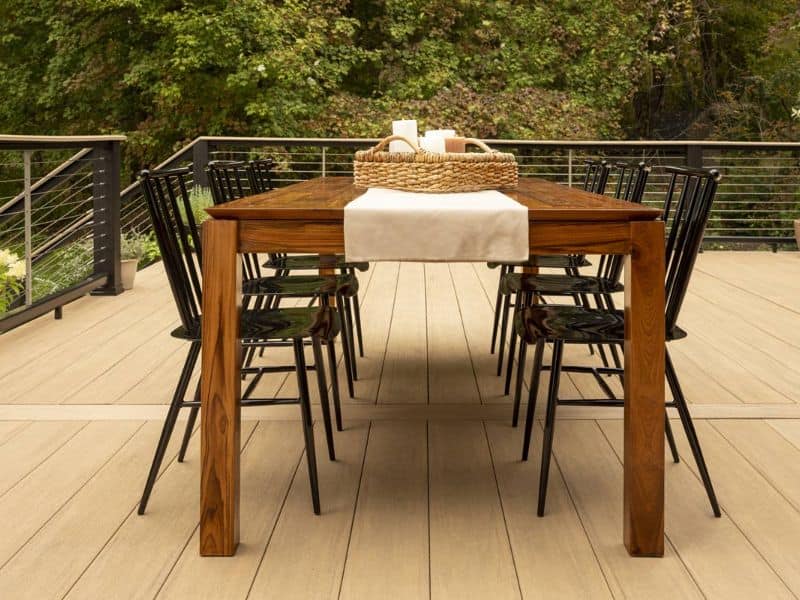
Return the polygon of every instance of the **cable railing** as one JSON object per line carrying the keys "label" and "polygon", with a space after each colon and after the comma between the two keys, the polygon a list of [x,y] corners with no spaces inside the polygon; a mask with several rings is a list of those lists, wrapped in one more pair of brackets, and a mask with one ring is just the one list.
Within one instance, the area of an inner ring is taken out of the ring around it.
{"label": "cable railing", "polygon": [[0,135],[0,251],[13,254],[24,263],[23,281],[0,276],[0,333],[52,310],[59,314],[61,306],[85,294],[116,294],[122,291],[119,274],[120,253],[120,146],[124,136],[39,137]]}
{"label": "cable railing", "polygon": [[[793,221],[800,218],[800,143],[723,142],[713,141],[574,141],[485,140],[489,145],[517,155],[520,177],[542,177],[567,185],[580,185],[586,160],[600,157],[610,162],[647,162],[653,166],[644,200],[647,205],[660,206],[670,178],[663,168],[672,164],[720,169],[723,175],[705,237],[706,244],[766,244],[775,249],[784,245],[794,246]],[[275,181],[277,185],[285,185],[298,180],[328,175],[352,175],[353,152],[376,144],[378,139],[256,138],[202,137],[195,142],[208,145],[206,153],[211,159],[247,159],[259,156],[271,156],[277,163]]]}
{"label": "cable railing", "polygon": [[[0,333],[88,293],[119,293],[119,235],[131,231],[150,232],[149,217],[138,181],[119,190],[121,136],[61,137],[0,136],[0,250],[8,249],[24,257],[27,268],[24,289],[6,314],[0,313]],[[659,207],[669,181],[665,166],[682,165],[719,168],[724,174],[706,232],[705,245],[754,244],[794,248],[793,221],[800,218],[800,143],[673,141],[623,141],[485,140],[488,144],[517,155],[520,177],[541,177],[569,186],[582,185],[585,160],[603,158],[610,162],[646,162],[653,167],[643,202]],[[153,168],[159,169],[188,166],[193,172],[188,182],[190,189],[208,186],[204,170],[210,160],[245,160],[270,156],[276,163],[274,182],[278,187],[318,176],[352,176],[354,151],[375,145],[378,139],[352,138],[199,137]],[[607,188],[611,194],[616,184],[613,174]]]}

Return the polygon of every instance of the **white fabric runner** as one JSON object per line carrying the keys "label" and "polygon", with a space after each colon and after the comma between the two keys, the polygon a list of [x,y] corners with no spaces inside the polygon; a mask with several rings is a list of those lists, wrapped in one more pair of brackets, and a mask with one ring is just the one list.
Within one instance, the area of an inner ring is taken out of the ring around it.
{"label": "white fabric runner", "polygon": [[529,238],[528,209],[502,193],[493,190],[467,193],[416,193],[377,188],[369,188],[366,193],[347,204],[344,210],[344,235],[346,260],[352,262],[391,261],[430,261],[465,262],[480,261],[519,262],[527,260],[529,255]]}

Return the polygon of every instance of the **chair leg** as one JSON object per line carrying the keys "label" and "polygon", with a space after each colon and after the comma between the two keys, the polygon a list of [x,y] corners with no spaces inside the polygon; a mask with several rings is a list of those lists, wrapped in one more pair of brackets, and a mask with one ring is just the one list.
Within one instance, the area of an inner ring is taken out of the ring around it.
{"label": "chair leg", "polygon": [[355,346],[356,342],[355,340],[352,313],[352,306],[349,298],[344,296],[340,296],[342,302],[340,314],[344,317],[344,326],[347,330],[348,348],[350,356],[350,366],[353,380],[358,381],[357,365],[356,361]]}
{"label": "chair leg", "polygon": [[336,425],[337,431],[343,431],[341,406],[336,352],[334,339],[330,339],[326,343],[328,354],[329,369],[331,376],[331,380]]}
{"label": "chair leg", "polygon": [[672,458],[674,463],[679,463],[680,461],[678,450],[676,444],[668,415],[665,410],[665,433],[670,450]]}
{"label": "chair leg", "polygon": [[[191,407],[178,456],[178,462],[183,462],[199,411],[200,407],[197,405]],[[196,388],[194,396],[194,401],[199,403],[200,399],[200,382],[198,382]]]}
{"label": "chair leg", "polygon": [[490,353],[493,354],[495,353],[498,330],[500,318],[502,297],[501,290],[501,283],[503,278],[506,273],[506,265],[500,265],[500,273],[498,282],[498,286],[494,312],[492,335]]}
{"label": "chair leg", "polygon": [[512,419],[512,427],[517,427],[518,423],[519,412],[521,401],[521,393],[524,376],[524,372],[527,349],[527,343],[521,338],[517,365],[517,374],[516,378],[514,399]]}
{"label": "chair leg", "polygon": [[320,397],[320,402],[323,415],[323,419],[329,455],[330,460],[336,460],[331,418],[330,403],[327,388],[327,381],[321,348],[320,338],[312,337],[312,348],[317,379]]}
{"label": "chair leg", "polygon": [[558,392],[563,353],[563,341],[558,340],[554,342],[547,406],[542,452],[542,459],[540,471],[537,514],[540,517],[544,515],[548,482],[552,451],[552,446],[554,434],[556,408],[558,403]]}
{"label": "chair leg", "polygon": [[352,299],[353,307],[353,314],[355,325],[356,335],[358,344],[359,356],[363,358],[364,357],[363,338],[361,320],[361,316],[359,299],[357,294],[355,294]]}
{"label": "chair leg", "polygon": [[715,517],[720,517],[721,513],[713,486],[690,413],[672,362],[668,351],[666,351],[666,375],[684,430],[686,434],[699,472],[711,505]]}
{"label": "chair leg", "polygon": [[535,407],[538,394],[538,389],[542,367],[542,363],[545,340],[540,338],[536,343],[533,367],[531,373],[531,379],[523,442],[522,460],[526,462],[528,458],[534,418]]}
{"label": "chair leg", "polygon": [[351,360],[350,342],[351,343],[345,317],[343,317],[345,310],[344,302],[341,295],[337,294],[336,298],[339,309],[339,313],[341,317],[341,335],[343,355],[344,359],[348,391],[350,398],[354,398],[354,391],[353,374]]}
{"label": "chair leg", "polygon": [[504,358],[505,345],[508,326],[508,322],[511,305],[511,300],[510,296],[505,296],[502,301],[502,314],[500,330],[500,336],[498,352],[498,359],[496,376],[500,376],[502,373],[502,369]]}
{"label": "chair leg", "polygon": [[513,323],[520,308],[521,304],[521,295],[518,294],[515,304],[511,327],[509,332],[510,338],[510,346],[508,354],[508,359],[506,367],[506,374],[504,386],[504,395],[509,395],[511,380],[513,372],[514,358],[516,351],[517,336],[514,327]]}
{"label": "chair leg", "polygon": [[313,508],[315,514],[320,515],[320,507],[319,490],[313,427],[305,359],[302,339],[295,339],[293,343],[300,405],[307,461]]}
{"label": "chair leg", "polygon": [[156,480],[180,410],[191,378],[192,372],[199,356],[201,346],[199,342],[192,342],[170,405],[168,411],[150,468],[138,509],[138,515],[144,515],[154,484]]}

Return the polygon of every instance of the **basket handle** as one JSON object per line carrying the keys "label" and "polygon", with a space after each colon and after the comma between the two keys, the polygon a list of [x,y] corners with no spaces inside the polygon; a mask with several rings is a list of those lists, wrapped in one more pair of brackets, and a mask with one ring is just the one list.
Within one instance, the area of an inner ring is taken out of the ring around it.
{"label": "basket handle", "polygon": [[492,150],[490,147],[480,140],[475,138],[465,138],[465,144],[471,144],[477,146],[486,152],[491,153],[495,152],[495,150]]}
{"label": "basket handle", "polygon": [[392,141],[402,141],[409,145],[414,151],[414,152],[418,153],[422,151],[417,144],[413,142],[408,138],[402,135],[390,135],[381,140],[378,144],[369,150],[371,152],[376,152],[381,150],[385,147]]}

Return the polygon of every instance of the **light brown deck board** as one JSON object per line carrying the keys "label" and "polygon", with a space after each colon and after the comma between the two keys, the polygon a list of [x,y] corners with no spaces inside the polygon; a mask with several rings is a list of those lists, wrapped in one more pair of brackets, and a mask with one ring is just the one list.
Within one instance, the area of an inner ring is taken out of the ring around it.
{"label": "light brown deck board", "polygon": [[[560,469],[583,521],[584,526],[602,567],[614,597],[651,598],[702,598],[701,593],[667,536],[664,558],[631,560],[619,540],[619,529],[622,518],[622,466],[596,423],[589,421],[567,421],[557,423],[554,447],[555,462],[550,466],[554,474]],[[540,432],[532,443],[541,443]],[[668,506],[669,519],[675,517]]]}
{"label": "light brown deck board", "polygon": [[423,599],[429,597],[429,565],[427,456],[428,452],[426,423],[389,422],[371,424],[364,467],[346,562],[340,598],[356,600],[364,598],[379,599]]}
{"label": "light brown deck board", "polygon": [[378,403],[425,403],[429,402],[427,377],[428,365],[428,355],[426,325],[425,282],[424,265],[416,263],[404,263],[400,265],[396,295],[378,396]]}
{"label": "light brown deck board", "polygon": [[87,483],[92,477],[134,434],[143,424],[135,422],[101,422],[97,421],[85,427],[56,453],[51,456],[4,494],[0,499],[0,527],[4,533],[0,538],[0,566],[4,565],[22,546],[32,536],[66,503]]}
{"label": "light brown deck board", "polygon": [[[250,592],[251,598],[337,598],[340,589],[356,500],[361,476],[369,424],[345,422],[345,431],[337,435],[337,462],[330,462],[323,451],[317,451],[322,514],[316,517],[312,511],[307,470],[304,457],[293,479],[289,493]],[[324,435],[319,427],[315,427],[317,449],[324,448]]]}
{"label": "light brown deck board", "polygon": [[[158,598],[187,598],[217,600],[225,598],[242,599],[246,597],[267,545],[303,452],[303,441],[300,424],[295,422],[261,422],[256,429],[242,456],[242,478],[249,483],[242,490],[242,519],[252,526],[244,527],[236,560],[204,560],[196,551],[199,546],[199,534],[197,529],[183,551],[179,560],[158,594]],[[280,457],[280,460],[269,460],[269,457]]]}
{"label": "light brown deck board", "polygon": [[[196,439],[184,465],[173,462],[180,435],[174,437],[146,517],[134,513],[161,424],[157,419],[170,399],[188,346],[167,334],[177,317],[160,264],[139,273],[136,290],[114,297],[85,297],[66,307],[61,322],[46,316],[0,337],[0,420],[0,495],[0,597],[28,598],[97,597],[196,598],[321,597],[426,598],[431,584],[434,598],[460,596],[524,597],[727,597],[800,595],[800,395],[800,283],[789,274],[800,271],[800,253],[707,252],[700,256],[681,321],[690,338],[670,344],[725,516],[714,520],[678,422],[672,421],[684,462],[667,466],[667,556],[664,560],[629,559],[620,543],[621,473],[619,454],[620,410],[568,407],[560,408],[546,517],[534,515],[542,428],[535,427],[531,461],[522,464],[520,431],[510,428],[510,397],[504,396],[489,347],[497,272],[481,264],[424,265],[374,264],[360,279],[366,356],[360,359],[355,401],[343,396],[347,431],[335,435],[339,461],[329,463],[319,422],[316,432],[323,516],[312,516],[297,406],[259,407],[244,412],[246,430],[255,429],[243,452],[242,544],[235,560],[203,560],[197,555]],[[295,392],[294,375],[265,376],[256,395],[271,397]],[[564,397],[599,395],[595,382],[584,375],[562,378]],[[600,364],[584,347],[569,348],[570,363]],[[290,351],[269,351],[261,361],[271,365],[291,361]],[[537,418],[542,418],[547,375],[540,388]],[[340,389],[346,391],[340,354]]]}
{"label": "light brown deck board", "polygon": [[79,421],[50,421],[35,423],[20,431],[12,443],[0,445],[0,463],[4,467],[0,471],[0,496],[1,496],[54,453],[82,429],[88,423]]}
{"label": "light brown deck board", "polygon": [[[45,598],[62,598],[96,557],[133,509],[143,485],[148,466],[147,457],[151,455],[160,431],[160,423],[150,421],[132,437],[65,506],[48,521],[3,569],[0,578],[0,597],[29,598],[33,600]],[[169,465],[177,452],[177,436],[168,450],[162,469]],[[31,577],[31,573],[40,573],[37,577]]]}
{"label": "light brown deck board", "polygon": [[433,422],[429,425],[430,534],[431,597],[435,599],[460,598],[520,598],[520,591],[504,517],[483,425],[479,422],[465,422],[455,423]]}
{"label": "light brown deck board", "polygon": [[[521,589],[525,598],[608,598],[612,597],[594,550],[558,469],[551,473],[548,497],[550,512],[547,519],[536,517],[535,508],[541,452],[539,444],[533,444],[528,462],[520,461],[522,442],[521,428],[514,429],[507,423],[487,423],[486,428],[491,448],[493,462]],[[540,439],[538,428],[535,435]]]}
{"label": "light brown deck board", "polygon": [[[800,594],[800,555],[797,551],[797,544],[800,539],[800,515],[779,488],[775,488],[756,468],[709,423],[700,420],[696,426],[703,450],[722,509],[744,534],[775,571],[796,595]],[[676,438],[681,456],[692,457],[684,435],[677,434]],[[689,457],[684,463],[696,474],[696,467]]]}
{"label": "light brown deck board", "polygon": [[[129,513],[119,528],[70,590],[66,597],[70,599],[84,598],[88,600],[103,597],[126,598],[153,598],[174,566],[183,548],[195,529],[197,521],[196,510],[186,510],[196,502],[194,490],[199,488],[199,470],[192,465],[173,462],[166,469],[154,488],[146,515],[140,516],[134,512]],[[244,422],[242,426],[242,445],[245,447],[256,424]],[[199,452],[199,436],[193,436],[188,451],[196,456]],[[130,557],[134,551],[137,556],[137,561],[131,561]]]}
{"label": "light brown deck board", "polygon": [[[719,519],[714,518],[701,483],[684,463],[692,460],[691,455],[684,455],[682,463],[667,462],[666,489],[666,500],[673,516],[666,524],[666,532],[673,545],[705,596],[711,598],[747,599],[762,596],[768,598],[792,598],[793,594],[726,513]],[[621,464],[623,431],[622,424],[616,420],[599,423],[616,452]],[[759,424],[747,422],[748,429],[757,429]],[[677,430],[681,427],[677,420],[673,426]]]}
{"label": "light brown deck board", "polygon": [[476,381],[463,367],[470,364],[470,355],[452,281],[448,264],[434,263],[424,265],[427,330],[429,403],[456,403],[460,404],[481,403]]}

